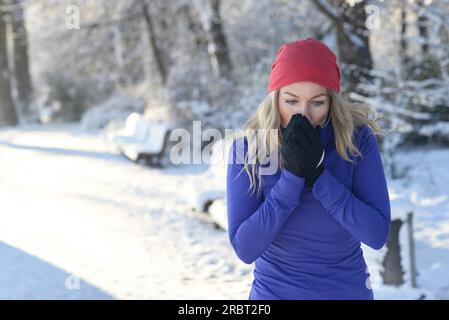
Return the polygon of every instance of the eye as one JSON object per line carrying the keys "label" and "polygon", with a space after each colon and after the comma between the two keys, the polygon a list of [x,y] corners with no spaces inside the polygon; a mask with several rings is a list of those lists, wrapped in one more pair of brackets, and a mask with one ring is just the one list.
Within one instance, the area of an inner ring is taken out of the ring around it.
{"label": "eye", "polygon": [[294,100],[286,100],[285,102],[288,104],[292,105],[296,103],[298,101]]}
{"label": "eye", "polygon": [[324,104],[326,102],[324,101],[315,101],[311,103],[315,106],[320,106]]}

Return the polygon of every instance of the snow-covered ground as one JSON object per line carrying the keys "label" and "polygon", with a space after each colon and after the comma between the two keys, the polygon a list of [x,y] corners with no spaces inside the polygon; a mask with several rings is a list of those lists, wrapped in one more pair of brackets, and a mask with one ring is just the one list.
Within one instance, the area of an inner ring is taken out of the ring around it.
{"label": "snow-covered ground", "polygon": [[[449,148],[426,147],[414,150],[405,150],[397,154],[397,163],[400,168],[409,167],[408,173],[405,178],[399,181],[389,181],[390,198],[401,197],[410,201],[414,209],[414,229],[416,260],[418,275],[417,282],[422,289],[416,293],[425,293],[429,298],[442,299],[449,299]],[[386,298],[392,297],[389,288],[382,287],[378,292],[381,297],[384,293]],[[406,285],[401,292],[407,297],[413,294],[411,290],[407,290]],[[401,236],[405,238],[406,228],[404,224]],[[408,270],[407,261],[404,261],[404,269]],[[405,279],[409,280],[409,274],[405,273]],[[408,256],[404,252],[403,256],[407,260]]]}
{"label": "snow-covered ground", "polygon": [[[0,222],[0,299],[247,299],[252,279],[252,265],[246,265],[235,256],[225,231],[216,229],[208,216],[191,210],[192,188],[208,174],[204,165],[188,165],[160,170],[136,165],[117,154],[115,148],[100,134],[87,134],[82,132],[78,124],[45,126],[25,126],[0,130]],[[400,194],[411,202],[416,208],[414,220],[419,290],[411,290],[408,285],[399,289],[389,288],[379,284],[378,271],[380,253],[364,248],[372,277],[376,298],[399,299],[414,299],[424,292],[428,298],[449,298],[449,172],[449,149],[412,151],[399,155],[400,164],[412,166],[408,180],[389,184],[392,194]]]}
{"label": "snow-covered ground", "polygon": [[32,127],[0,131],[0,204],[0,298],[7,299],[23,298],[90,299],[207,299],[246,299],[250,282],[251,267],[240,263],[228,244],[226,233],[216,229],[206,216],[191,211],[184,196],[189,188],[189,182],[207,168],[198,165],[160,170],[135,165],[116,153],[100,136],[81,133],[76,124],[44,128]]}

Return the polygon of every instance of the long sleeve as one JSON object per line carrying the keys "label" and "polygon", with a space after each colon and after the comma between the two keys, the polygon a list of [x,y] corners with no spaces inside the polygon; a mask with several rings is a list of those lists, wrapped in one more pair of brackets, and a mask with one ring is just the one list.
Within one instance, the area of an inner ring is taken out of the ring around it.
{"label": "long sleeve", "polygon": [[242,158],[247,150],[246,139],[244,144],[233,142],[229,152],[227,168],[227,211],[229,239],[237,255],[243,262],[250,264],[263,254],[266,249],[273,241],[290,215],[299,204],[301,192],[306,179],[298,177],[286,170],[282,171],[279,179],[264,199],[257,195],[257,184],[258,180],[256,177],[256,191],[249,190],[250,184],[249,178],[242,163],[236,161]]}
{"label": "long sleeve", "polygon": [[315,183],[313,187],[313,195],[343,227],[357,239],[376,250],[381,248],[385,244],[389,232],[391,215],[389,197],[386,180],[383,168],[381,157],[374,134],[369,130],[365,130],[365,134],[362,135],[362,141],[359,148],[363,156],[355,166],[353,180],[353,188],[352,192],[343,184],[339,182],[335,176],[326,168],[322,174]]}

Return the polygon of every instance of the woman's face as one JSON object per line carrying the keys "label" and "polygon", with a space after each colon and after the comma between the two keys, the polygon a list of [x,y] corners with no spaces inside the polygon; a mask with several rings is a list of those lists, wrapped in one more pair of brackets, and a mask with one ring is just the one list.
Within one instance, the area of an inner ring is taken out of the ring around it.
{"label": "woman's face", "polygon": [[327,118],[330,106],[330,98],[325,88],[317,84],[310,82],[296,82],[281,88],[278,99],[278,103],[281,120],[281,125],[285,128],[289,122],[293,114],[300,113],[307,118],[314,128],[317,125],[323,125]]}

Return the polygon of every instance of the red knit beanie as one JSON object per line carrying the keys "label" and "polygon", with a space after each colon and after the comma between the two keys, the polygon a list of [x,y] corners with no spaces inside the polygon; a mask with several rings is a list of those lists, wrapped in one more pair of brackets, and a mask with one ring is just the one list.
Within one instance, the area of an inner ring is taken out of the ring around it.
{"label": "red knit beanie", "polygon": [[337,62],[336,55],[323,43],[315,39],[309,38],[299,40],[282,45],[279,49],[276,58],[271,67],[271,71],[269,77],[268,92],[296,82],[305,81],[313,82],[338,93],[340,90],[340,71]]}

